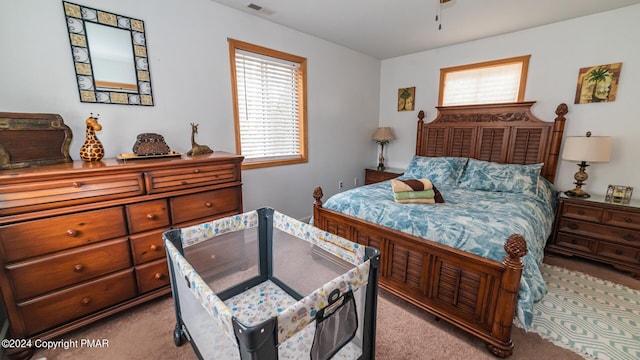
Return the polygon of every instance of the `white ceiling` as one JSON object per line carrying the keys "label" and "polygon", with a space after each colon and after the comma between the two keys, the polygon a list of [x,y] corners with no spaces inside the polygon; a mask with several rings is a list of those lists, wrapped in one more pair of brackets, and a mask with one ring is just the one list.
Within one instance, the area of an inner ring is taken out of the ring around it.
{"label": "white ceiling", "polygon": [[[439,0],[231,0],[211,0],[219,3],[294,29],[344,46],[380,59],[386,59],[449,45],[543,25],[640,3],[640,0],[452,0],[442,5],[440,21],[443,29],[439,30],[435,17],[439,10]],[[261,6],[261,10],[257,11],[248,7],[251,3]]]}

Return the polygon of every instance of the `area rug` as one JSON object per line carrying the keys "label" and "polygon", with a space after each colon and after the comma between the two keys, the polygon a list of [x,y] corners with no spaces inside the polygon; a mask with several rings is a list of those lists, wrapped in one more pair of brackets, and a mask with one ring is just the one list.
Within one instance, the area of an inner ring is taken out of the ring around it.
{"label": "area rug", "polygon": [[588,358],[620,360],[625,359],[640,359],[640,291],[581,273],[550,265],[543,264],[541,269],[548,288],[548,294],[534,306],[534,317],[531,331],[559,346],[569,349]]}

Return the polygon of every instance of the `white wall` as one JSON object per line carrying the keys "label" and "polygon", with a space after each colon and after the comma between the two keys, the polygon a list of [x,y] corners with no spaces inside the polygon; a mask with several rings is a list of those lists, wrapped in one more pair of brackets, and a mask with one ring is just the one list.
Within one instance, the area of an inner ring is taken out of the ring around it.
{"label": "white wall", "polygon": [[[640,106],[637,101],[640,90],[640,48],[637,43],[637,36],[640,32],[640,4],[621,9],[527,30],[382,61],[380,99],[380,126],[392,126],[398,139],[388,145],[387,165],[405,168],[414,152],[417,112],[422,108],[427,114],[425,120],[432,121],[436,116],[440,68],[510,57],[531,54],[525,100],[537,101],[532,110],[535,115],[544,120],[552,121],[555,117],[556,106],[564,101],[569,107],[564,136],[583,136],[589,130],[595,135],[612,136],[612,161],[608,163],[595,163],[586,170],[589,175],[585,189],[593,194],[604,194],[608,184],[631,185],[640,193],[640,169],[637,156],[640,152]],[[581,67],[623,62],[616,100],[610,103],[574,104],[578,71]],[[416,86],[416,112],[396,112],[397,88]],[[556,180],[557,187],[562,190],[573,188],[573,175],[578,169],[574,162],[561,160]]]}
{"label": "white wall", "polygon": [[346,188],[353,187],[354,176],[363,182],[363,168],[373,163],[375,150],[370,138],[378,124],[380,61],[331,43],[220,5],[208,0],[117,0],[107,1],[93,0],[71,1],[87,6],[143,20],[145,24],[155,106],[149,107],[80,103],[63,9],[61,1],[43,0],[4,1],[0,1],[0,111],[59,113],[75,134],[70,151],[73,159],[79,159],[79,150],[84,140],[85,120],[90,113],[99,114],[103,130],[97,134],[106,149],[107,158],[130,151],[138,133],[153,132],[162,134],[172,150],[187,152],[190,148],[190,122],[200,123],[197,142],[211,146],[215,150],[235,152],[235,143],[227,37],[233,38],[308,58],[308,101],[309,163],[297,165],[243,171],[245,211],[262,206],[270,206],[297,218],[310,216],[312,208],[312,190],[315,185],[324,186],[325,198],[338,191],[337,182],[343,179]]}

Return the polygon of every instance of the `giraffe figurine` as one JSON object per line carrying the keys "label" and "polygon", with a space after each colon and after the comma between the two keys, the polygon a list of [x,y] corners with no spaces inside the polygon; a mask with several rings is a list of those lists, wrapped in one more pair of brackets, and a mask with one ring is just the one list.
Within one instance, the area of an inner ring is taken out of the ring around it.
{"label": "giraffe figurine", "polygon": [[187,153],[188,156],[203,154],[213,153],[212,149],[206,145],[201,145],[196,143],[195,140],[195,136],[198,132],[198,128],[199,124],[197,124],[191,123],[192,131],[191,138],[192,148]]}
{"label": "giraffe figurine", "polygon": [[86,119],[86,139],[83,145],[80,150],[80,158],[85,161],[99,161],[105,156],[104,147],[96,136],[95,131],[100,131],[103,127],[98,123],[98,119],[99,113],[95,118],[92,112],[89,118]]}

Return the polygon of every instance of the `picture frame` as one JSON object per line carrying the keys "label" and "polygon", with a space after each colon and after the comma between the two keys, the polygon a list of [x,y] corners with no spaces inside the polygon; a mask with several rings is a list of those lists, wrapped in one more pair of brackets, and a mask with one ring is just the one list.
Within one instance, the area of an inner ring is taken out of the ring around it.
{"label": "picture frame", "polygon": [[409,87],[407,88],[402,88],[398,89],[398,96],[397,101],[398,111],[413,111],[415,108],[415,87]]}
{"label": "picture frame", "polygon": [[622,64],[623,63],[615,63],[581,68],[578,75],[577,88],[575,98],[575,104],[581,104],[603,102],[611,102],[615,101]]}
{"label": "picture frame", "polygon": [[609,185],[605,197],[605,201],[607,202],[625,204],[629,204],[633,191],[633,187],[629,186],[621,185]]}

